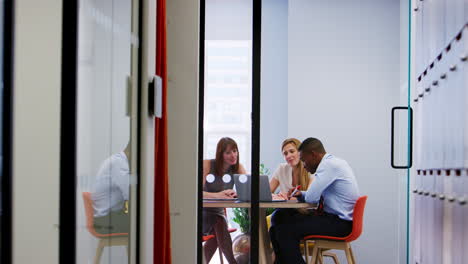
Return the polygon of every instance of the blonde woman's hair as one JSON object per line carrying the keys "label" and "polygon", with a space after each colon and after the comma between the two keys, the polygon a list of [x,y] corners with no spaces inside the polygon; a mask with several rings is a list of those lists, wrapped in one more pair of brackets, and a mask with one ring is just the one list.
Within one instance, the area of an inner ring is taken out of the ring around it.
{"label": "blonde woman's hair", "polygon": [[[302,187],[299,189],[303,191],[307,190],[310,183],[310,175],[304,167],[302,162],[300,159],[297,165],[297,166],[299,170],[299,175],[298,184]],[[283,151],[284,147],[289,144],[291,144],[295,147],[297,151],[299,151],[299,147],[301,143],[298,139],[294,138],[289,138],[285,140],[284,140],[282,144],[281,151]]]}

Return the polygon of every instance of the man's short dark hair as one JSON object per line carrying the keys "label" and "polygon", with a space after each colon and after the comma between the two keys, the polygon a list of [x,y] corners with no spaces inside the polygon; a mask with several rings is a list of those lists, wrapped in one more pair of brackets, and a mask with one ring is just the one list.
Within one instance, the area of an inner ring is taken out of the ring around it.
{"label": "man's short dark hair", "polygon": [[297,150],[308,153],[314,152],[321,153],[326,153],[325,149],[322,143],[319,139],[313,138],[310,137],[310,138],[305,139],[299,147],[299,149]]}

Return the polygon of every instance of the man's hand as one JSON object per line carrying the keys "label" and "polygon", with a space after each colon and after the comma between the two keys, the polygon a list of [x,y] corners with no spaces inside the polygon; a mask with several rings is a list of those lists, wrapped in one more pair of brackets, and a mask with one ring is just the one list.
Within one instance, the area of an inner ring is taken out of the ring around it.
{"label": "man's hand", "polygon": [[[294,197],[297,197],[302,195],[302,192],[299,190],[295,187],[290,189],[289,188],[287,195],[288,198],[290,199]],[[296,191],[295,191],[296,189],[298,190]]]}

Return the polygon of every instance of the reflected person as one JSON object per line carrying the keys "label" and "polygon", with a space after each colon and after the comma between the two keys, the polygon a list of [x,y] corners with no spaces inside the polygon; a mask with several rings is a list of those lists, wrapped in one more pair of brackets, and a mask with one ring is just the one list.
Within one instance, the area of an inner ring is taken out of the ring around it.
{"label": "reflected person", "polygon": [[[228,137],[225,137],[220,139],[217,145],[215,159],[203,161],[203,198],[232,198],[236,197],[236,193],[232,190],[233,186],[233,174],[246,174],[244,167],[239,162],[239,154],[237,144],[234,140]],[[207,263],[210,261],[218,246],[229,263],[237,263],[233,256],[231,235],[229,233],[224,208],[203,208],[203,235],[215,235],[215,239],[211,239],[204,243],[204,252]]]}
{"label": "reflected person", "polygon": [[130,147],[129,143],[124,150],[111,156],[102,163],[97,175],[96,180],[91,193],[91,197],[93,202],[94,214],[94,225],[96,232],[101,234],[118,233],[128,233],[130,228],[130,221],[126,203],[129,199],[130,177],[129,163]]}

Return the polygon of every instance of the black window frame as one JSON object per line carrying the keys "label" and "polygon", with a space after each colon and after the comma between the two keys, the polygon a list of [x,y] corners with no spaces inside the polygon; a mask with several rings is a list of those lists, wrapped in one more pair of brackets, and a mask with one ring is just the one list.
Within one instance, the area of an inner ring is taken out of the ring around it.
{"label": "black window frame", "polygon": [[[253,19],[252,28],[252,109],[251,117],[252,119],[251,152],[251,200],[250,204],[251,212],[250,243],[250,263],[259,263],[259,171],[260,149],[260,123],[261,83],[261,28],[262,6],[262,0],[252,0],[253,10],[252,15]],[[204,85],[205,77],[205,32],[206,0],[200,0],[199,47],[199,113],[198,120],[198,185],[197,222],[197,263],[202,264],[202,221],[203,199],[203,155],[204,115],[204,101],[205,89]]]}
{"label": "black window frame", "polygon": [[1,51],[3,54],[3,96],[2,123],[2,128],[3,135],[1,139],[2,143],[3,165],[1,191],[2,204],[1,227],[1,246],[0,257],[1,263],[11,263],[12,261],[12,198],[12,169],[13,161],[12,153],[13,141],[13,112],[14,68],[14,8],[15,4],[14,0],[4,0],[3,21],[3,50]]}

